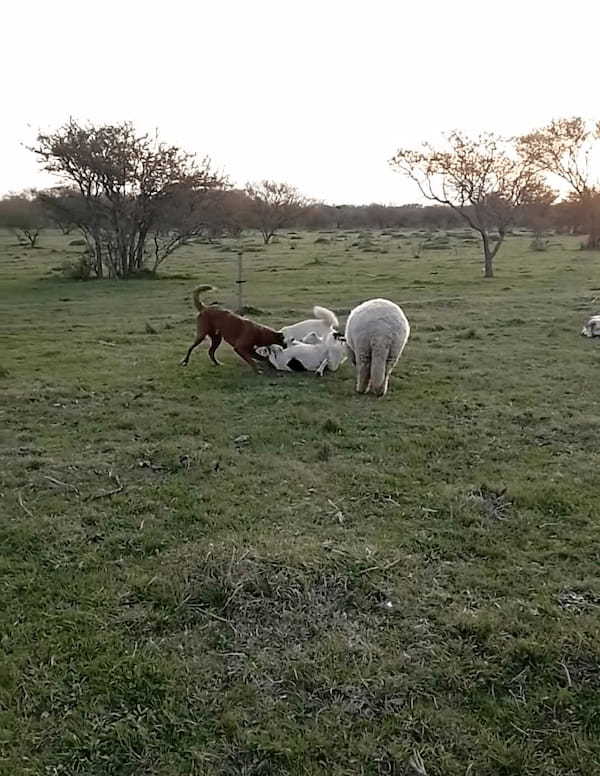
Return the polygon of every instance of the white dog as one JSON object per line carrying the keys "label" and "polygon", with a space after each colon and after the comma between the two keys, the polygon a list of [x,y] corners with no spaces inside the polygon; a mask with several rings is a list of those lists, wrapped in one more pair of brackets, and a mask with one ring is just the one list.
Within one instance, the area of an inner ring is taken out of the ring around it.
{"label": "white dog", "polygon": [[[313,343],[295,341],[286,348],[276,345],[265,347],[260,347],[256,349],[259,354],[268,358],[270,363],[278,370],[300,372],[305,371],[316,372],[319,376],[323,376],[325,370],[336,371],[347,358],[347,353],[344,338],[335,332],[330,332],[323,340]],[[306,336],[312,338],[319,337],[312,331]]]}
{"label": "white dog", "polygon": [[314,319],[309,319],[287,326],[281,328],[280,330],[284,335],[286,343],[292,343],[293,340],[303,341],[305,337],[313,332],[322,339],[339,326],[338,320],[335,314],[331,311],[323,307],[315,306],[313,309]]}
{"label": "white dog", "polygon": [[372,299],[363,303],[352,310],[347,321],[345,334],[350,358],[355,365],[357,374],[356,390],[359,394],[369,392],[382,397],[387,391],[390,373],[401,355],[409,336],[410,330],[409,322],[400,307],[391,301],[383,299]]}
{"label": "white dog", "polygon": [[588,337],[596,337],[600,336],[600,315],[595,315],[590,317],[584,326],[581,332],[582,335]]}

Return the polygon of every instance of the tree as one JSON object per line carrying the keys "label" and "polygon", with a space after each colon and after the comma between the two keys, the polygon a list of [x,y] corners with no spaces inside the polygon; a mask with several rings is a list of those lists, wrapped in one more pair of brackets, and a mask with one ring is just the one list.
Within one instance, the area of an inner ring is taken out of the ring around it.
{"label": "tree", "polygon": [[440,151],[426,142],[420,150],[399,150],[391,161],[391,165],[414,181],[425,198],[450,207],[481,237],[484,257],[484,273],[486,278],[494,277],[493,263],[509,228],[515,223],[519,209],[525,201],[547,191],[537,171],[529,160],[515,153],[510,142],[488,132],[472,139],[455,130],[446,136],[447,148]]}
{"label": "tree", "polygon": [[570,201],[579,212],[579,219],[588,235],[587,249],[600,249],[600,186],[592,179],[592,161],[596,143],[600,138],[600,121],[591,127],[580,117],[573,118],[553,120],[546,126],[520,138],[518,144],[519,154],[542,173],[554,175],[567,184],[570,189]]}
{"label": "tree", "polygon": [[252,226],[252,218],[251,214],[252,204],[245,192],[241,190],[232,189],[211,191],[205,199],[204,208],[205,219],[207,224],[207,232],[209,239],[222,236],[239,237],[245,228]]}
{"label": "tree", "polygon": [[0,225],[13,231],[20,243],[31,248],[35,248],[41,233],[46,226],[48,220],[37,194],[33,189],[19,194],[11,195],[0,200]]}
{"label": "tree", "polygon": [[251,201],[251,211],[255,227],[259,229],[263,237],[264,243],[268,244],[279,229],[295,224],[300,217],[310,205],[310,201],[300,194],[296,188],[290,185],[267,180],[258,183],[246,185],[245,191]]}
{"label": "tree", "polygon": [[[161,261],[188,238],[199,233],[202,228],[199,201],[206,192],[225,186],[225,180],[211,170],[210,161],[206,158],[198,162],[195,157],[176,147],[160,143],[157,137],[137,134],[132,124],[128,122],[115,125],[81,125],[72,120],[52,134],[39,134],[33,151],[37,154],[46,170],[58,176],[64,184],[57,192],[46,195],[45,202],[56,218],[64,222],[71,219],[82,232],[86,240],[96,273],[100,277],[106,267],[109,276],[124,278],[144,268],[147,257],[147,241],[159,231],[162,239],[167,237],[168,253],[161,252]],[[175,203],[184,209],[187,216],[168,225],[164,213],[170,207],[172,212]]]}
{"label": "tree", "polygon": [[532,197],[526,197],[521,207],[521,211],[518,222],[534,232],[534,238],[533,245],[536,249],[541,250],[545,249],[544,233],[551,227],[551,208],[553,203],[556,198],[556,192],[550,189],[546,191],[536,191]]}

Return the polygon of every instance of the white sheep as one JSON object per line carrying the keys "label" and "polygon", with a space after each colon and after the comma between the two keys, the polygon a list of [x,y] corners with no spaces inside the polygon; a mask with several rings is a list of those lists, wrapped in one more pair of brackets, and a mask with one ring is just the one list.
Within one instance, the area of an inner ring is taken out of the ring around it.
{"label": "white sheep", "polygon": [[361,393],[370,392],[378,396],[384,396],[387,391],[390,373],[401,355],[410,334],[409,322],[399,306],[387,299],[372,299],[361,304],[352,310],[347,321],[345,335],[350,359],[356,367],[356,392]]}
{"label": "white sheep", "polygon": [[600,336],[600,315],[592,315],[588,320],[584,326],[581,332],[582,335],[588,337],[596,337]]}

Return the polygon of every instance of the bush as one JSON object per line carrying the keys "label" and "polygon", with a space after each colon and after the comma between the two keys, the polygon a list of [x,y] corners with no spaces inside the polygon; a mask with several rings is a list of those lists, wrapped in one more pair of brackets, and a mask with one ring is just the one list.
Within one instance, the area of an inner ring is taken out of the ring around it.
{"label": "bush", "polygon": [[540,236],[536,236],[529,244],[529,249],[533,251],[540,252],[545,252],[548,248],[548,241],[544,239],[544,238]]}
{"label": "bush", "polygon": [[80,255],[77,260],[70,260],[63,262],[60,269],[64,277],[73,280],[89,280],[92,272],[92,265],[88,253]]}

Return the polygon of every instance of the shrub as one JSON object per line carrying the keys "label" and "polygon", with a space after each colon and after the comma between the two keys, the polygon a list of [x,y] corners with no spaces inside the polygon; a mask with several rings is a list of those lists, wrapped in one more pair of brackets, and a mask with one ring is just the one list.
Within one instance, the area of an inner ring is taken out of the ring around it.
{"label": "shrub", "polygon": [[60,269],[64,277],[73,280],[89,280],[93,268],[92,263],[88,254],[84,253],[74,260],[68,260],[63,262]]}
{"label": "shrub", "polygon": [[548,248],[548,241],[544,239],[544,238],[540,236],[536,236],[529,244],[529,249],[533,251],[540,252],[545,252]]}

